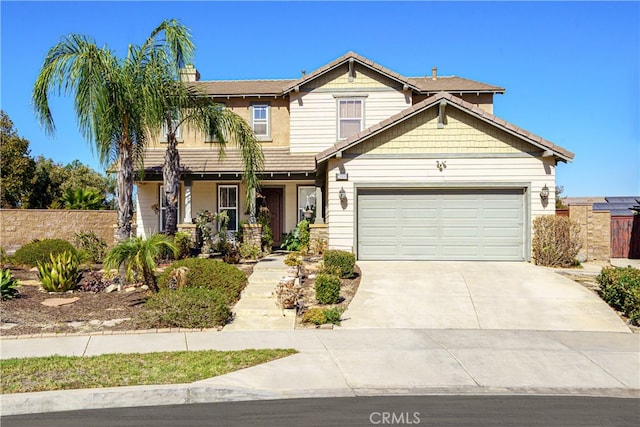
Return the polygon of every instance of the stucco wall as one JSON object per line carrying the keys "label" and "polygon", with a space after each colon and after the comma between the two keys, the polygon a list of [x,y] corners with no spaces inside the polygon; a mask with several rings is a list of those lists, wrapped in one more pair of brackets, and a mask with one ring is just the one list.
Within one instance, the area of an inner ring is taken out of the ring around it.
{"label": "stucco wall", "polygon": [[71,241],[75,233],[81,231],[93,231],[110,245],[114,242],[114,226],[117,222],[117,212],[102,210],[57,210],[15,209],[0,209],[0,246],[4,247],[7,251],[11,251],[35,239],[59,238]]}

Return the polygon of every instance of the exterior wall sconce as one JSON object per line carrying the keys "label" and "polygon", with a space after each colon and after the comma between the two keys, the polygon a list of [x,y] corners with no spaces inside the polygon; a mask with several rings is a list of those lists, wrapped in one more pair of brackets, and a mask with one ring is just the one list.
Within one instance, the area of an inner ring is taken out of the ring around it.
{"label": "exterior wall sconce", "polygon": [[447,164],[446,166],[446,161],[442,161],[437,160],[436,163],[436,165],[439,171],[442,172],[445,168],[446,170]]}
{"label": "exterior wall sconce", "polygon": [[547,202],[549,197],[549,189],[546,184],[543,187],[540,192],[540,197],[542,202]]}
{"label": "exterior wall sconce", "polygon": [[346,193],[343,186],[339,192],[339,198],[340,202],[344,203],[347,199]]}

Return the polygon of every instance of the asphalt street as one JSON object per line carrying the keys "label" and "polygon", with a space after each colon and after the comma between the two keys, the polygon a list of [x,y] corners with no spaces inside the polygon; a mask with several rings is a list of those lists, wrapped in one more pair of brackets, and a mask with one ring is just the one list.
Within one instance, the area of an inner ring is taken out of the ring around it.
{"label": "asphalt street", "polygon": [[628,426],[636,427],[640,422],[640,399],[628,398],[535,396],[398,396],[384,397],[319,398],[215,403],[73,411],[3,417],[0,420],[3,427],[87,427],[122,427],[129,426],[144,427],[185,426],[270,426],[366,426],[379,425],[454,426],[489,426],[493,427],[542,426],[549,427]]}

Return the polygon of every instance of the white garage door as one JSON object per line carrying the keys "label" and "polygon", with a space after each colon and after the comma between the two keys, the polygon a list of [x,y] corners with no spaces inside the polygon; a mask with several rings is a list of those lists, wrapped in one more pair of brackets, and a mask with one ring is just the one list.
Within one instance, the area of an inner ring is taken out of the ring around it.
{"label": "white garage door", "polygon": [[524,225],[524,190],[518,189],[435,190],[386,189],[381,190],[366,189],[358,192],[357,234],[358,258],[362,260],[508,260],[519,261],[524,259],[525,230]]}

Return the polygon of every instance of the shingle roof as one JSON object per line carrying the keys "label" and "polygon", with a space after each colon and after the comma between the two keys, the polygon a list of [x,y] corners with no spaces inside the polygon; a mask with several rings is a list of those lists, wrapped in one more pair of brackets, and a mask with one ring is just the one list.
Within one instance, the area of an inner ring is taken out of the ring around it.
{"label": "shingle roof", "polygon": [[451,105],[488,122],[498,128],[515,135],[529,143],[553,152],[553,154],[566,161],[571,161],[575,154],[556,145],[551,142],[512,124],[474,105],[446,92],[438,92],[438,93],[369,128],[364,130],[353,136],[316,155],[317,162],[323,162],[336,154],[357,144],[435,105],[442,100]]}
{"label": "shingle roof", "polygon": [[268,80],[222,80],[202,81],[190,83],[210,95],[217,96],[249,96],[253,95],[266,96],[283,96],[298,87],[305,84],[322,75],[352,60],[408,87],[418,93],[429,94],[439,91],[464,92],[479,92],[504,93],[506,89],[476,81],[454,76],[437,77],[434,81],[431,77],[405,77],[354,52],[348,53],[311,72],[298,79]]}
{"label": "shingle roof", "polygon": [[594,211],[610,211],[611,216],[623,216],[634,215],[634,211],[640,207],[640,196],[623,196],[621,197],[605,197],[606,202],[594,203],[593,208]]}
{"label": "shingle roof", "polygon": [[[242,173],[243,167],[239,150],[235,148],[229,148],[225,149],[226,156],[221,159],[217,148],[213,146],[209,148],[180,148],[180,161],[183,172],[200,173]],[[272,148],[263,148],[265,163],[263,173],[310,173],[315,171],[316,165],[314,155],[295,155],[290,153],[288,147],[274,147]],[[150,149],[145,152],[144,161],[144,168],[146,173],[161,173],[163,164],[165,149]]]}

